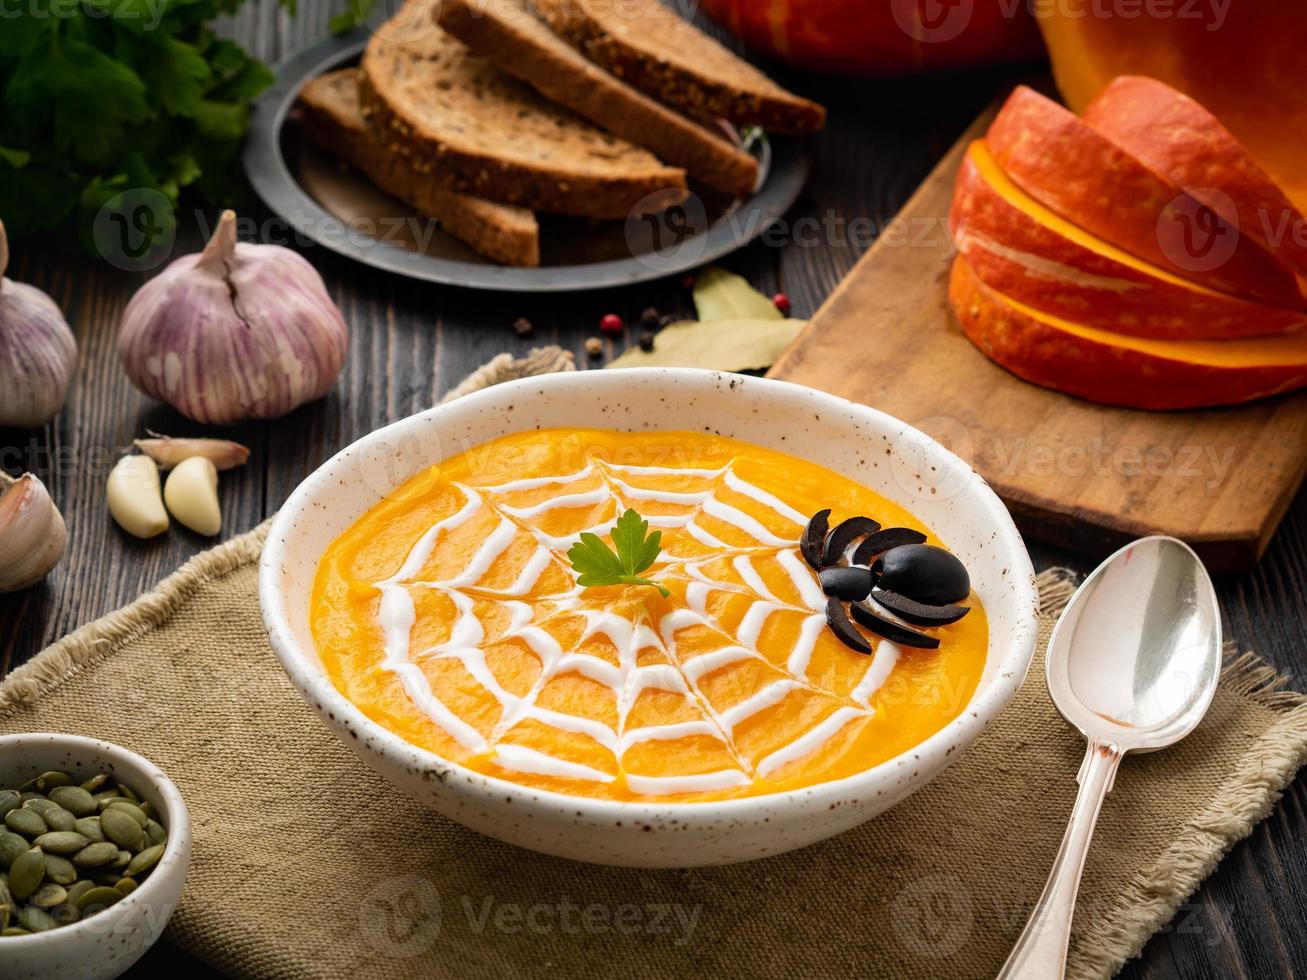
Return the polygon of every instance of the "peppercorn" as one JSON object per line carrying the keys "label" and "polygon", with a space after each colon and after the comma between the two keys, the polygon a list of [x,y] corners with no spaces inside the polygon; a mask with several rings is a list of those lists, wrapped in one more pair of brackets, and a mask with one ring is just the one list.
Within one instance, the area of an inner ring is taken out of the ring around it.
{"label": "peppercorn", "polygon": [[776,293],[773,298],[773,303],[780,312],[788,316],[791,306],[788,296],[784,293]]}
{"label": "peppercorn", "polygon": [[534,331],[533,323],[524,317],[519,317],[513,322],[512,326],[515,333],[520,337],[530,337]]}
{"label": "peppercorn", "polygon": [[603,355],[603,341],[598,337],[591,336],[585,340],[585,349],[590,358],[596,359]]}
{"label": "peppercorn", "polygon": [[642,326],[648,329],[653,329],[657,327],[661,318],[659,312],[656,308],[651,306],[647,308],[642,312],[640,320]]}
{"label": "peppercorn", "polygon": [[646,352],[650,352],[654,349],[655,337],[653,333],[648,331],[644,331],[639,335],[638,343],[641,350]]}
{"label": "peppercorn", "polygon": [[601,332],[609,336],[620,336],[624,330],[624,323],[621,317],[616,314],[610,313],[603,316],[598,324]]}

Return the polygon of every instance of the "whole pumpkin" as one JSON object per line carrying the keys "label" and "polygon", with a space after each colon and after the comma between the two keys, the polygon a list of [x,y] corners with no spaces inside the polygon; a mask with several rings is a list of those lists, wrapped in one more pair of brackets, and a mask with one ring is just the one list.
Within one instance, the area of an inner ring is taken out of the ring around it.
{"label": "whole pumpkin", "polygon": [[1015,0],[700,0],[705,11],[751,47],[797,66],[819,71],[870,76],[900,75],[1043,57],[1038,30],[1026,3]]}

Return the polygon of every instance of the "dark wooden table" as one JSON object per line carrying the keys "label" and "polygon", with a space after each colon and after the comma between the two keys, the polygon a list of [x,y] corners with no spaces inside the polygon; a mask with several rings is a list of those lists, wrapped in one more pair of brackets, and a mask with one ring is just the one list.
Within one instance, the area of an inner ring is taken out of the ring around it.
{"label": "dark wooden table", "polygon": [[[273,513],[301,479],[339,448],[387,421],[427,408],[470,371],[499,352],[555,342],[575,351],[579,366],[593,368],[582,347],[603,313],[617,312],[633,323],[650,304],[666,312],[691,313],[690,295],[677,279],[613,291],[546,297],[476,293],[416,283],[356,266],[318,247],[304,252],[320,270],[353,331],[345,374],[329,397],[272,424],[246,425],[222,433],[253,447],[249,465],[223,477],[224,538],[248,529]],[[157,542],[139,543],[116,530],[104,509],[103,479],[119,452],[148,428],[176,435],[199,433],[196,426],[133,390],[120,369],[114,346],[119,312],[146,275],[116,272],[76,252],[50,247],[16,250],[10,275],[50,291],[73,323],[80,347],[79,369],[67,406],[55,424],[36,432],[0,431],[0,466],[12,474],[31,469],[47,481],[68,522],[71,538],[67,557],[43,585],[0,599],[0,677],[67,632],[128,602],[210,543],[178,529]],[[809,187],[791,213],[783,245],[756,243],[725,262],[765,292],[786,291],[796,316],[809,316],[842,277],[947,147],[1010,77],[995,71],[924,80],[868,82],[782,75],[782,80],[831,107],[829,128],[813,146],[815,168]],[[1131,977],[1289,977],[1307,968],[1307,781],[1299,777],[1270,817],[1230,853],[1191,901],[1123,973]],[[1255,649],[1289,676],[1293,687],[1307,688],[1307,631],[1302,610],[1307,603],[1307,498],[1306,493],[1296,501],[1258,570],[1218,581],[1228,633],[1243,646]],[[227,26],[227,32],[270,63],[326,35],[332,4],[301,2],[298,17],[289,19],[269,0],[257,0]],[[143,964],[201,977],[217,975],[162,945]],[[1087,572],[1093,562],[1031,543],[1037,566],[1063,564]],[[198,248],[198,220],[184,215],[178,253]],[[275,241],[286,229],[254,205],[247,213],[266,222],[265,237]],[[509,327],[521,315],[536,324],[535,338],[523,341]],[[626,344],[606,344],[607,357]]]}

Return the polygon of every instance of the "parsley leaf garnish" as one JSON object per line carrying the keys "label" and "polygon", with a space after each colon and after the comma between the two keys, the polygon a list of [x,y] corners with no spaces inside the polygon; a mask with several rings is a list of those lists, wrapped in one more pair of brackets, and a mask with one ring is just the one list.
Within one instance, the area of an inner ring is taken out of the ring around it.
{"label": "parsley leaf garnish", "polygon": [[574,570],[581,573],[577,583],[584,587],[607,586],[622,584],[653,586],[665,597],[669,595],[668,590],[657,583],[638,574],[653,564],[661,550],[661,530],[648,534],[648,523],[634,509],[626,509],[610,531],[615,551],[594,533],[584,532],[568,552]]}

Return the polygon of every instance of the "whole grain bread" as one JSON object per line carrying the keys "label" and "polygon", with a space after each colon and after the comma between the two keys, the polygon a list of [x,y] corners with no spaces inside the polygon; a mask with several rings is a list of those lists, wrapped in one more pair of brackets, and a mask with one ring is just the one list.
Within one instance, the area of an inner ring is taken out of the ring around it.
{"label": "whole grain bread", "polygon": [[428,173],[417,170],[406,156],[378,152],[378,141],[369,128],[359,103],[358,72],[352,68],[327,73],[308,82],[299,92],[296,108],[304,134],[314,143],[368,177],[378,187],[424,214],[438,220],[445,231],[469,245],[474,251],[505,265],[538,267],[540,259],[539,230],[536,217],[530,210],[454,191]]}
{"label": "whole grain bread", "polygon": [[394,18],[384,24],[370,40],[361,63],[360,100],[373,128],[383,135],[381,152],[405,154],[415,167],[450,175],[454,189],[543,211],[603,218],[622,218],[663,209],[687,197],[685,170],[663,164],[649,152],[601,130],[553,103],[475,54],[437,25],[434,12],[439,0],[408,0]]}
{"label": "whole grain bread", "polygon": [[581,50],[588,58],[650,96],[702,118],[724,118],[738,125],[759,125],[773,133],[803,134],[820,130],[825,123],[824,107],[792,94],[656,0],[633,4],[615,0],[534,0],[541,13],[553,29]]}
{"label": "whole grain bread", "polygon": [[690,119],[658,103],[591,62],[569,43],[558,36],[535,14],[529,0],[442,0],[438,15],[439,24],[474,51],[533,87],[547,98],[570,109],[612,133],[654,152],[662,160],[685,168],[689,174],[709,186],[737,198],[751,195],[758,180],[758,163],[752,156]]}

